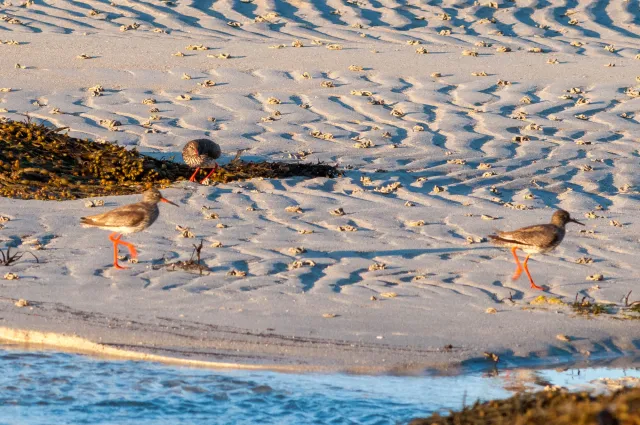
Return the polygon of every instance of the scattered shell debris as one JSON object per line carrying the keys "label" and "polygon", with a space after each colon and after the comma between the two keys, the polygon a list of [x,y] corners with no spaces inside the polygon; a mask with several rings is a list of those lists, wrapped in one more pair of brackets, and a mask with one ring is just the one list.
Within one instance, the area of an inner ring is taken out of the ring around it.
{"label": "scattered shell debris", "polygon": [[314,261],[306,259],[302,260],[297,260],[293,262],[288,266],[289,270],[292,270],[304,267],[313,267],[317,264]]}

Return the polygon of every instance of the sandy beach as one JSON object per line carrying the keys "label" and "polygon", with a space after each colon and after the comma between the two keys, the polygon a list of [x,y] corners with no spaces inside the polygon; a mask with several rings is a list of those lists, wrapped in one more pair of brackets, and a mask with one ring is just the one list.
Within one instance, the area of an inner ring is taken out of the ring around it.
{"label": "sandy beach", "polygon": [[[640,10],[637,0],[607,2],[479,1],[447,0],[436,2],[380,0],[102,1],[36,0],[27,4],[10,0],[0,10],[0,117],[21,121],[27,116],[52,127],[68,127],[70,136],[114,143],[158,156],[179,158],[183,144],[194,138],[211,138],[222,146],[224,165],[242,148],[244,160],[329,162],[345,172],[342,178],[255,180],[210,186],[182,182],[162,192],[180,208],[162,204],[159,220],[147,231],[124,237],[139,248],[140,262],[123,271],[113,269],[108,232],[80,227],[79,218],[140,200],[140,196],[105,197],[103,206],[88,208],[85,200],[49,202],[0,198],[0,244],[35,253],[40,263],[28,256],[1,271],[20,278],[0,281],[0,337],[57,344],[60,333],[113,348],[172,357],[235,364],[372,371],[452,367],[496,353],[504,364],[637,354],[640,332],[622,297],[637,301],[640,187]],[[544,293],[530,289],[526,276],[512,283],[514,264],[510,252],[487,243],[487,234],[547,222],[559,207],[587,225],[568,225],[565,240],[551,255],[534,255],[528,265]],[[188,259],[199,240],[209,275],[167,270],[163,263]],[[575,299],[610,305],[608,314],[584,315],[569,307]],[[99,97],[88,90],[98,84],[105,88]],[[105,120],[118,120],[121,125],[108,128]],[[23,298],[29,306],[14,305]]]}

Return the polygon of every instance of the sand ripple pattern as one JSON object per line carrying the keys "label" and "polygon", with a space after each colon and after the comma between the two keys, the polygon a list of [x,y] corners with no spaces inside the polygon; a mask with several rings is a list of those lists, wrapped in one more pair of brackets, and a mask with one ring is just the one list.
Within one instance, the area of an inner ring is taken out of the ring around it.
{"label": "sand ripple pattern", "polygon": [[[344,179],[255,181],[210,187],[186,185],[168,190],[166,196],[181,204],[180,211],[163,207],[160,220],[150,231],[129,238],[140,245],[141,263],[124,273],[111,270],[106,234],[77,227],[77,218],[88,213],[81,200],[54,210],[46,203],[0,200],[0,215],[12,218],[0,230],[0,240],[29,249],[35,239],[45,248],[35,253],[46,261],[38,265],[25,262],[15,268],[21,280],[4,282],[2,294],[103,310],[150,319],[159,305],[168,307],[168,316],[196,319],[200,311],[210,321],[258,330],[280,326],[279,314],[291,318],[284,332],[331,336],[322,313],[337,314],[347,339],[374,342],[383,334],[389,344],[440,346],[451,342],[451,329],[486,320],[485,308],[494,306],[516,315],[535,294],[525,281],[510,282],[511,255],[489,246],[482,238],[493,231],[548,221],[554,208],[564,208],[587,223],[585,234],[572,227],[556,254],[531,260],[533,274],[556,295],[570,301],[576,294],[615,303],[637,283],[640,104],[640,14],[637,1],[493,1],[410,2],[393,0],[313,1],[284,0],[123,2],[40,0],[24,8],[14,0],[0,24],[0,41],[17,40],[21,45],[0,44],[0,90],[0,116],[23,120],[25,114],[58,127],[69,127],[72,135],[113,142],[165,156],[177,155],[186,140],[208,136],[220,143],[227,156],[242,148],[246,159],[329,161],[347,169]],[[206,277],[161,269],[162,264],[188,258],[194,242],[204,240],[203,259],[212,272]],[[465,311],[466,317],[453,317],[436,335],[423,325],[452,310]],[[458,345],[500,343],[499,336],[480,331]],[[559,320],[556,312],[539,313],[540,333]],[[183,238],[175,226],[189,226],[196,238]],[[528,335],[509,334],[525,351]],[[135,200],[131,197],[105,200],[108,207]],[[585,277],[598,273],[606,278],[596,286]],[[100,97],[87,90],[98,83],[105,88]],[[593,258],[592,264],[577,264],[579,257]],[[118,127],[104,127],[108,119],[120,122]],[[603,333],[619,325],[606,322]],[[501,302],[510,297],[517,305]]]}

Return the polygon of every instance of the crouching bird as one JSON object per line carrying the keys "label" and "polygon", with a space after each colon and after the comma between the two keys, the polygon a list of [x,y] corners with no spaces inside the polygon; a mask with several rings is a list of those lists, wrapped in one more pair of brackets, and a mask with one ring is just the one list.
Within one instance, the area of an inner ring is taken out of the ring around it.
{"label": "crouching bird", "polygon": [[184,147],[182,153],[183,161],[191,168],[195,168],[195,170],[189,181],[193,182],[200,169],[211,169],[210,173],[201,181],[201,183],[208,179],[218,168],[217,160],[221,155],[221,149],[219,145],[211,140],[207,139],[196,139],[188,142]]}

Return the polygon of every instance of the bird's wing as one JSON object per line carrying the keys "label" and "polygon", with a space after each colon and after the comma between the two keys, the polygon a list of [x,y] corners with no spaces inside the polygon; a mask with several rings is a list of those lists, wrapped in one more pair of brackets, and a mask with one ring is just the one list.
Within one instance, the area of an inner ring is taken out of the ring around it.
{"label": "bird's wing", "polygon": [[141,223],[145,218],[145,212],[139,205],[133,204],[123,206],[102,214],[81,218],[82,225],[83,224],[105,227],[112,227],[116,228],[121,227],[134,227]]}
{"label": "bird's wing", "polygon": [[559,234],[555,226],[550,224],[546,224],[544,225],[537,225],[521,228],[513,231],[501,232],[497,232],[497,238],[492,239],[519,245],[541,245],[546,246],[553,245],[559,237]]}
{"label": "bird's wing", "polygon": [[194,156],[198,154],[197,149],[197,144],[192,141],[184,145],[182,153],[183,157],[186,156]]}

